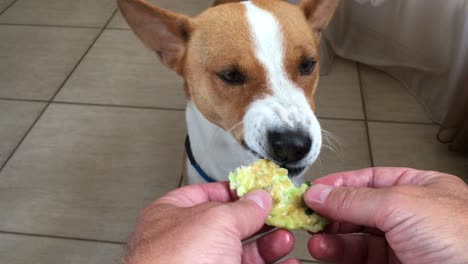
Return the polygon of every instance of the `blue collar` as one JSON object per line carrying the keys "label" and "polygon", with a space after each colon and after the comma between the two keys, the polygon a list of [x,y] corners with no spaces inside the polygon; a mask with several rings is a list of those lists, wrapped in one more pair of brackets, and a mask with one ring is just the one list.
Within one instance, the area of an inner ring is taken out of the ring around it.
{"label": "blue collar", "polygon": [[217,181],[206,174],[205,172],[199,165],[196,161],[193,154],[191,147],[189,136],[188,135],[186,136],[185,145],[186,151],[188,158],[190,162],[193,167],[198,173],[206,182],[211,183],[217,182]]}

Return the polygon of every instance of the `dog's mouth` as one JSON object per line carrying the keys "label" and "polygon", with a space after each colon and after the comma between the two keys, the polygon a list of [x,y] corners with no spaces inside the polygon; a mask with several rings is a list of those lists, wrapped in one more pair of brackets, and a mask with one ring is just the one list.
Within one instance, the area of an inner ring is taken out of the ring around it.
{"label": "dog's mouth", "polygon": [[247,145],[245,141],[242,141],[242,144],[241,144],[245,150],[249,151],[251,154],[259,158],[260,159],[265,159],[265,157],[263,157],[263,156],[259,154]]}
{"label": "dog's mouth", "polygon": [[[286,164],[278,162],[274,160],[271,160],[280,166],[281,167],[288,170],[288,175],[291,179],[296,177],[303,173],[306,168],[306,167],[299,166],[301,167],[294,166],[293,164]],[[259,154],[251,148],[244,142],[242,142],[242,146],[248,151],[252,154],[260,159],[265,159],[265,157]]]}

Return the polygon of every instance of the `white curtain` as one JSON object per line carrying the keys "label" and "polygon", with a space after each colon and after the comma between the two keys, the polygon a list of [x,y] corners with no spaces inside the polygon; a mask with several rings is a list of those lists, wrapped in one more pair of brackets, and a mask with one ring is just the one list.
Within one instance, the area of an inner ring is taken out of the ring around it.
{"label": "white curtain", "polygon": [[436,122],[442,122],[449,110],[451,102],[455,94],[460,93],[460,89],[468,89],[465,76],[468,76],[468,0],[342,0],[335,17],[324,33],[324,39],[321,52],[324,72],[326,73],[331,63],[334,52],[340,56],[380,68],[401,81],[414,93],[427,108]]}

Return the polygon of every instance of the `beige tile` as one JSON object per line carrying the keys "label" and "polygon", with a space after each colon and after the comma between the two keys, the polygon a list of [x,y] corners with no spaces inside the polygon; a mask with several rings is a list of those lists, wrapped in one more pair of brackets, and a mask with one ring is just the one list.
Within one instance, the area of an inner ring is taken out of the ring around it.
{"label": "beige tile", "polygon": [[[206,9],[211,6],[214,0],[185,0],[181,1],[167,0],[148,0],[147,2],[151,3],[161,8],[167,9],[176,12],[192,16],[194,16],[200,13]],[[119,11],[111,21],[108,26],[110,28],[129,28]]]}
{"label": "beige tile", "polygon": [[363,89],[367,115],[369,120],[380,120],[395,121],[432,123],[421,103],[416,99],[402,83],[383,72],[366,66],[361,65],[360,68]]}
{"label": "beige tile", "polygon": [[[327,120],[321,119],[320,122],[324,130],[329,131],[324,134],[322,151],[319,157],[319,161],[314,164],[307,174],[306,179],[314,179],[326,175],[330,173],[358,169],[371,166],[367,135],[364,121]],[[331,132],[334,135],[326,135]]]}
{"label": "beige tile", "polygon": [[119,30],[106,30],[101,36],[55,99],[59,101],[142,106],[163,107],[184,109],[185,104],[183,82],[181,78],[161,64],[155,54],[144,47],[132,32]]}
{"label": "beige tile", "polygon": [[0,0],[0,13],[4,11],[14,0]]}
{"label": "beige tile", "polygon": [[117,8],[115,0],[82,0],[78,1],[74,0],[17,0],[15,4],[4,13],[0,18],[0,22],[6,23],[25,24],[52,25],[85,26],[104,26]]}
{"label": "beige tile", "polygon": [[409,167],[426,170],[434,170],[441,171],[461,176],[465,176],[465,180],[468,180],[468,157],[459,155],[448,150],[448,146],[440,143],[436,139],[436,135],[439,127],[431,125],[389,124],[391,123],[378,123],[370,122],[370,134],[372,149],[376,166]]}
{"label": "beige tile", "polygon": [[181,171],[181,162],[185,129],[183,112],[139,109],[52,104],[47,110],[0,174],[0,230],[30,233],[115,241],[125,241],[134,224],[139,209],[154,199],[177,186]]}
{"label": "beige tile", "polygon": [[0,234],[0,262],[11,264],[24,264],[28,263],[41,264],[85,264],[121,263],[121,258],[124,253],[123,246],[121,245],[82,241],[28,236],[5,234]]}
{"label": "beige tile", "polygon": [[42,110],[46,105],[46,103],[24,102],[10,101],[0,100],[0,167],[1,167],[13,150],[24,136]]}
{"label": "beige tile", "polygon": [[46,100],[50,99],[68,75],[97,35],[99,30],[89,29],[44,27],[28,26],[10,26],[2,25],[0,28],[0,35],[2,39],[0,42],[0,88],[0,97],[7,98],[39,99]]}
{"label": "beige tile", "polygon": [[331,68],[331,72],[327,75],[320,77],[319,84],[316,96],[317,112],[320,117],[343,118],[364,119],[364,116],[362,106],[361,93],[359,83],[357,66],[356,63],[336,57]]}

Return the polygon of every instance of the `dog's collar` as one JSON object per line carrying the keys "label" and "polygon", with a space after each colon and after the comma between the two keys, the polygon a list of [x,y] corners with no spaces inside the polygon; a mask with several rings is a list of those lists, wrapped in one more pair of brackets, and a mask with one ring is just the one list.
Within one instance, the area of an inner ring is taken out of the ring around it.
{"label": "dog's collar", "polygon": [[196,161],[195,159],[191,148],[189,136],[187,134],[185,142],[185,147],[188,158],[192,166],[198,173],[206,182],[211,183],[217,182],[217,181],[206,174],[205,172]]}

